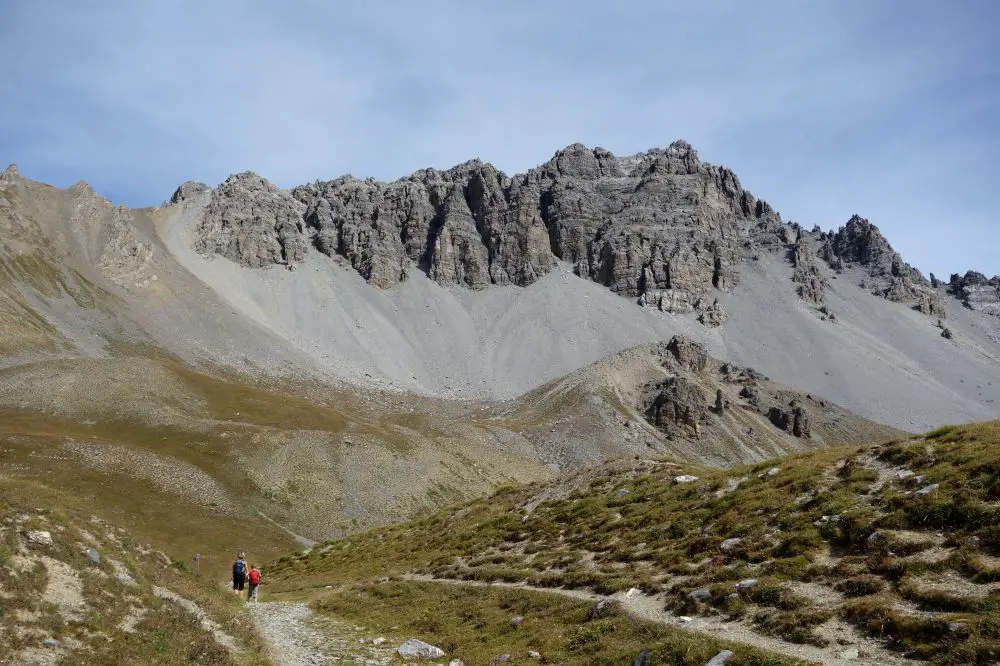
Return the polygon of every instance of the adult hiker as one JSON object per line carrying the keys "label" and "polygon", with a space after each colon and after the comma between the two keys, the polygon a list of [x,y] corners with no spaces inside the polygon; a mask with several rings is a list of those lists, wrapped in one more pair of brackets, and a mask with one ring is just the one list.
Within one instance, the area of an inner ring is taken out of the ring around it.
{"label": "adult hiker", "polygon": [[232,572],[234,594],[239,595],[244,591],[245,587],[247,572],[247,567],[244,553],[240,552],[236,560],[233,565]]}
{"label": "adult hiker", "polygon": [[261,576],[260,571],[256,568],[255,564],[251,564],[250,570],[248,574],[248,582],[249,584],[247,598],[247,606],[252,602],[257,605],[259,592],[258,588],[261,581]]}

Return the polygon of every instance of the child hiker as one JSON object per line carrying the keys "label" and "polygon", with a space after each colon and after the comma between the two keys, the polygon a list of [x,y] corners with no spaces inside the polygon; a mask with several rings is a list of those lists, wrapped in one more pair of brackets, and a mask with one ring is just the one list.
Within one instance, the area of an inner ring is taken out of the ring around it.
{"label": "child hiker", "polygon": [[247,598],[247,606],[252,602],[256,605],[258,601],[259,592],[258,588],[261,582],[261,574],[254,564],[252,564],[248,575],[248,582],[249,584]]}

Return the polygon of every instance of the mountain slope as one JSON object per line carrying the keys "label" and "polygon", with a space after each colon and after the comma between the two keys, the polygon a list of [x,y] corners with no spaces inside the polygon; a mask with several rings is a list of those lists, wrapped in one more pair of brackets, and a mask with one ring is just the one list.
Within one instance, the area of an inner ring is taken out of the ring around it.
{"label": "mountain slope", "polygon": [[[417,574],[450,580],[519,582],[540,588],[589,589],[606,595],[635,588],[626,598],[641,600],[667,621],[681,615],[722,619],[732,627],[827,649],[832,664],[841,639],[864,645],[864,634],[907,656],[952,664],[994,663],[999,656],[1000,556],[996,476],[1000,422],[949,428],[885,445],[830,448],[725,471],[659,462],[596,468],[548,486],[504,489],[496,495],[402,525],[322,545],[276,561],[269,568],[274,591],[322,597],[324,587],[372,581],[366,595],[376,601],[386,576]],[[887,663],[886,659],[861,656],[863,663]],[[329,605],[332,610],[351,606],[347,600]]]}
{"label": "mountain slope", "polygon": [[[444,173],[424,171],[390,185],[345,179],[289,194],[249,175],[218,189],[186,184],[166,208],[134,210],[112,206],[83,183],[64,191],[34,183],[9,168],[1,180],[0,299],[8,341],[3,364],[53,357],[114,355],[121,346],[157,349],[204,370],[224,367],[259,376],[307,378],[466,399],[511,398],[622,349],[683,334],[699,340],[717,357],[753,367],[783,383],[816,393],[876,421],[911,430],[995,416],[1000,395],[1000,320],[990,314],[990,282],[956,276],[952,286],[928,282],[901,260],[873,226],[858,217],[831,234],[783,223],[769,206],[757,202],[726,169],[704,165],[687,145],[625,158],[575,145],[523,177],[490,176],[500,189],[483,184],[490,166],[474,162]],[[462,223],[494,230],[466,238],[506,254],[476,266],[455,255],[451,266],[464,275],[489,274],[470,291],[444,275],[440,242],[412,234],[414,219],[428,217],[427,233],[458,235]],[[386,271],[378,224],[365,232],[371,218],[408,230],[393,281],[371,278]],[[282,242],[294,242],[294,271],[247,267],[285,261]],[[547,234],[549,260],[530,236],[536,226]],[[254,245],[245,256],[225,239]]]}

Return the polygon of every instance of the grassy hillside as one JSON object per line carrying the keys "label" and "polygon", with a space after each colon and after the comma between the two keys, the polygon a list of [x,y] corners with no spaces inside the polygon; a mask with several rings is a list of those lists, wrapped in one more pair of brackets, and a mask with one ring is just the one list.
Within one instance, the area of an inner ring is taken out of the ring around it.
{"label": "grassy hillside", "polygon": [[268,385],[242,377],[210,375],[187,368],[168,358],[132,355],[108,359],[73,359],[32,363],[0,370],[0,462],[4,475],[68,490],[77,498],[92,504],[94,511],[182,559],[201,552],[209,566],[225,567],[235,550],[246,550],[259,559],[272,558],[295,547],[294,538],[260,513],[299,534],[318,539],[384,524],[490,492],[499,483],[552,477],[525,441],[498,440],[491,428],[472,424],[460,409],[396,400],[370,400],[335,388]]}
{"label": "grassy hillside", "polygon": [[[812,645],[830,645],[838,630],[859,632],[911,657],[952,664],[995,663],[1000,651],[1000,422],[941,429],[924,436],[875,447],[842,447],[811,452],[738,469],[720,470],[653,462],[636,467],[621,465],[579,475],[557,486],[508,487],[493,496],[415,521],[330,543],[275,561],[269,569],[272,591],[306,597],[318,590],[405,574],[427,574],[438,578],[526,583],[536,587],[582,589],[608,594],[637,587],[671,614],[721,617],[763,634]],[[695,481],[677,482],[685,474],[698,477]]]}
{"label": "grassy hillside", "polygon": [[0,663],[24,664],[83,663],[96,665],[193,663],[233,666],[262,666],[271,662],[264,655],[264,647],[237,600],[222,590],[210,576],[198,577],[183,565],[136,539],[127,531],[94,515],[89,507],[70,496],[33,483],[0,478]]}

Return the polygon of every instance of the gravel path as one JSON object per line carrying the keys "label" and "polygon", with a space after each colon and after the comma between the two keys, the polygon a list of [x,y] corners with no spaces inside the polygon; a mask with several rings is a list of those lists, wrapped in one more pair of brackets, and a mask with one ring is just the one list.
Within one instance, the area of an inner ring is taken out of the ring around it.
{"label": "gravel path", "polygon": [[376,646],[370,638],[361,638],[361,629],[339,623],[331,618],[315,615],[304,603],[266,602],[251,607],[251,613],[269,647],[276,666],[324,666],[328,664],[357,664],[367,666],[379,666],[391,664],[394,649],[389,641]]}
{"label": "gravel path", "polygon": [[[418,574],[405,577],[412,580],[479,587],[505,587],[596,601],[607,599],[617,600],[631,617],[671,626],[680,630],[709,635],[715,638],[749,645],[801,660],[821,663],[828,666],[907,666],[920,663],[902,657],[885,649],[875,641],[859,635],[842,622],[828,631],[850,637],[852,645],[832,644],[826,648],[793,643],[761,634],[749,626],[712,617],[698,616],[687,623],[665,610],[663,599],[633,591],[606,596],[586,591],[534,587],[513,583],[495,583],[433,578]],[[857,649],[856,654],[849,654],[852,647]]]}

